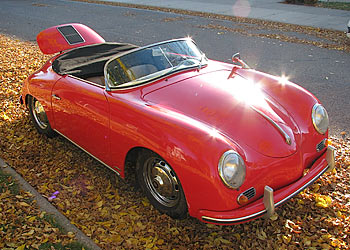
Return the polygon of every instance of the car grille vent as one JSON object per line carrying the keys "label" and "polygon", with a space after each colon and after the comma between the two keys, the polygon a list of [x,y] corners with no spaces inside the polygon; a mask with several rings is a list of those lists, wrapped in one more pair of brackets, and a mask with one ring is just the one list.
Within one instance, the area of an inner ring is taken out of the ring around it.
{"label": "car grille vent", "polygon": [[244,194],[248,199],[249,200],[255,196],[256,195],[256,191],[254,187],[251,188],[243,192],[243,196]]}
{"label": "car grille vent", "polygon": [[86,41],[82,38],[82,37],[74,27],[70,25],[66,26],[62,26],[57,28],[58,30],[70,45],[71,45],[82,43]]}
{"label": "car grille vent", "polygon": [[325,146],[326,142],[326,139],[323,140],[319,143],[316,145],[316,148],[317,152],[318,152],[325,148],[326,144]]}

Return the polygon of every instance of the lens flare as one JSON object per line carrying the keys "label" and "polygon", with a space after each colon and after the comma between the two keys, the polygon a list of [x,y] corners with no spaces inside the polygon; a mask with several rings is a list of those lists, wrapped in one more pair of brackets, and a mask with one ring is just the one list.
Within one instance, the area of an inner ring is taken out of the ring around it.
{"label": "lens flare", "polygon": [[233,6],[232,9],[233,9],[233,13],[235,16],[244,17],[248,17],[251,11],[251,7],[250,3],[246,0],[237,0]]}

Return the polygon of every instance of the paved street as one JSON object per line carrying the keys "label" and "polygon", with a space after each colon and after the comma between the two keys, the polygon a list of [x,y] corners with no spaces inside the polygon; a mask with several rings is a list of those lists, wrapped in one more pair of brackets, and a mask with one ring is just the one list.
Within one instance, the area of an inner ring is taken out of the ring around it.
{"label": "paved street", "polygon": [[[28,40],[35,41],[36,35],[45,28],[59,24],[71,22],[78,22],[86,24],[102,35],[106,40],[111,41],[127,42],[142,45],[168,39],[189,36],[193,37],[201,49],[206,53],[208,57],[217,60],[228,61],[233,53],[240,52],[242,57],[252,67],[258,70],[277,75],[284,75],[289,76],[291,80],[301,85],[316,95],[328,109],[331,121],[331,134],[337,134],[341,131],[345,130],[349,132],[350,116],[350,105],[349,98],[350,88],[349,71],[350,59],[349,54],[341,51],[324,49],[309,45],[298,44],[260,37],[248,36],[233,32],[223,30],[216,27],[226,27],[230,29],[242,28],[241,25],[232,22],[146,10],[134,9],[95,4],[59,0],[51,1],[38,0],[34,2],[22,0],[2,0],[0,12],[0,32]],[[291,32],[288,34],[298,36],[302,39],[317,39]],[[262,32],[276,33],[276,31],[263,30]]]}

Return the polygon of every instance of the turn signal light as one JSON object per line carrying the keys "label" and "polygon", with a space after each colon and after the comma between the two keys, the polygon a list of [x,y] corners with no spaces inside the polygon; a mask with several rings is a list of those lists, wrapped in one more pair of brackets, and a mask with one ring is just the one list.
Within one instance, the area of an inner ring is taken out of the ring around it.
{"label": "turn signal light", "polygon": [[240,194],[238,198],[237,197],[237,202],[241,205],[243,205],[249,202],[247,201],[249,200],[248,197],[243,194]]}

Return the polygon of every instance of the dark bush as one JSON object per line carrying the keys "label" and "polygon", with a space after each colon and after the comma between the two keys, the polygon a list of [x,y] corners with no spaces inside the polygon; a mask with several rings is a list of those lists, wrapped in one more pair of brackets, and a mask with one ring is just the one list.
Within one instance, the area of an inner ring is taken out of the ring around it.
{"label": "dark bush", "polygon": [[296,4],[308,4],[312,5],[317,3],[319,1],[317,0],[286,0],[287,3]]}

